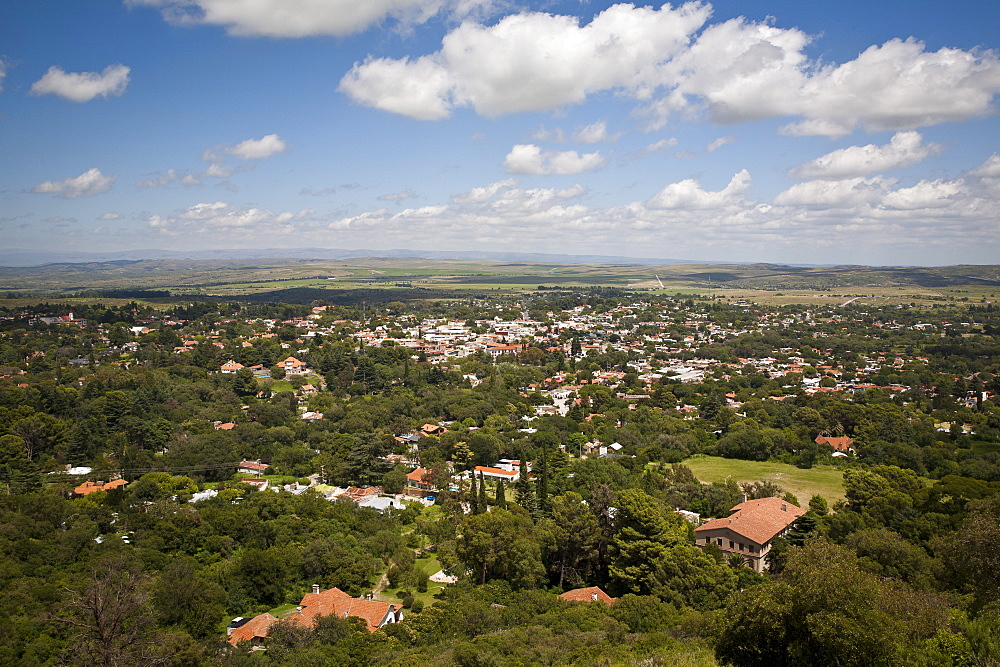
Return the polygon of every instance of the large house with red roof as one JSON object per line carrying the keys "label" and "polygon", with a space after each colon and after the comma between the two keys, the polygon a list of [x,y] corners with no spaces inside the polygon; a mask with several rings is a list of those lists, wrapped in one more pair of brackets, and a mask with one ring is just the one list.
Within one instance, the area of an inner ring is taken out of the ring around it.
{"label": "large house with red roof", "polygon": [[695,529],[696,546],[715,544],[726,554],[739,554],[745,557],[747,564],[759,573],[768,568],[765,559],[774,539],[783,535],[789,530],[794,521],[804,514],[805,510],[777,497],[749,500],[733,507],[728,517],[713,519]]}
{"label": "large house with red roof", "polygon": [[837,452],[846,452],[852,449],[853,443],[853,439],[847,436],[841,436],[837,437],[822,435],[820,435],[815,438],[815,442],[820,445],[829,445]]}
{"label": "large house with red roof", "polygon": [[[340,618],[356,617],[362,619],[369,631],[373,632],[389,624],[403,621],[402,605],[377,601],[353,598],[337,588],[333,588],[320,592],[318,585],[314,585],[312,591],[303,597],[296,612],[287,617],[286,622],[305,628],[312,628],[320,616],[336,616]],[[253,644],[260,644],[268,637],[271,627],[280,620],[267,612],[235,627],[231,627],[227,642],[234,646],[243,641],[248,641]]]}

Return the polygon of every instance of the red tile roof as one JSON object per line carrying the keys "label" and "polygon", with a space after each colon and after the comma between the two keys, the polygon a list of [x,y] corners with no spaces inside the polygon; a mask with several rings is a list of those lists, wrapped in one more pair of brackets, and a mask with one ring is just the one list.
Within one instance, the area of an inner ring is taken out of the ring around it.
{"label": "red tile roof", "polygon": [[268,613],[264,613],[255,617],[243,625],[235,629],[227,639],[227,642],[235,646],[241,641],[252,641],[256,638],[267,638],[270,627],[280,619]]}
{"label": "red tile roof", "polygon": [[835,451],[839,451],[841,452],[849,450],[853,444],[853,440],[847,436],[833,437],[820,435],[816,437],[815,442],[818,444],[829,444]]}
{"label": "red tile roof", "polygon": [[580,602],[586,602],[599,601],[611,606],[617,598],[611,597],[599,587],[595,586],[594,587],[580,588],[564,592],[559,597],[564,600]]}
{"label": "red tile roof", "polygon": [[128,481],[121,479],[104,482],[85,482],[74,489],[73,494],[84,496],[99,491],[107,491],[127,485]]}
{"label": "red tile roof", "polygon": [[746,501],[733,507],[731,516],[711,520],[695,529],[696,534],[718,529],[728,529],[760,545],[764,545],[806,512],[802,509],[777,497],[771,497]]}

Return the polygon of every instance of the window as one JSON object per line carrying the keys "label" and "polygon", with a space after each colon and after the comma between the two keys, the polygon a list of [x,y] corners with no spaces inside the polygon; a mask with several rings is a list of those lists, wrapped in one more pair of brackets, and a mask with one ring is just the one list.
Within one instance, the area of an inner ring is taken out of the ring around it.
{"label": "window", "polygon": [[732,549],[734,548],[734,543],[731,539],[729,542],[729,548]]}
{"label": "window", "polygon": [[722,538],[717,538],[717,542],[718,546],[722,546],[723,542]]}

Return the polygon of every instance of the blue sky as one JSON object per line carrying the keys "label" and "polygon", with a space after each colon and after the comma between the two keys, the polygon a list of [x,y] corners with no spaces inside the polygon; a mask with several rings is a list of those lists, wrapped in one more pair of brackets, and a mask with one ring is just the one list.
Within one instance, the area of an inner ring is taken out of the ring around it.
{"label": "blue sky", "polygon": [[1000,85],[1000,2],[724,2],[665,5],[477,0],[35,0],[5,7],[0,25],[0,226],[3,247],[46,250],[227,249],[338,248],[509,251],[616,255],[751,262],[902,264],[997,263],[1000,256],[1000,123],[995,112]]}

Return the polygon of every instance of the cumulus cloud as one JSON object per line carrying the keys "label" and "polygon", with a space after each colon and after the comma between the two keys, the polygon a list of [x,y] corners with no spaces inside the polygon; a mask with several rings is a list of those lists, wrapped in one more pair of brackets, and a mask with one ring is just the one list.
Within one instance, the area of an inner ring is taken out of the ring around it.
{"label": "cumulus cloud", "polygon": [[870,47],[853,60],[838,64],[812,60],[804,53],[812,38],[803,31],[737,19],[707,26],[711,5],[690,2],[675,9],[667,4],[658,9],[621,4],[606,9],[585,26],[575,17],[526,12],[508,16],[492,26],[467,20],[444,37],[439,51],[412,59],[372,58],[356,64],[341,80],[340,90],[362,104],[423,120],[446,118],[456,107],[471,107],[484,116],[554,109],[583,102],[590,95],[608,90],[638,99],[652,127],[660,127],[672,114],[705,112],[718,123],[733,123],[787,116],[801,117],[783,128],[785,134],[843,136],[862,126],[869,130],[902,130],[989,114],[1000,85],[1000,61],[994,52],[945,48],[929,53],[919,41],[894,39]]}
{"label": "cumulus cloud", "polygon": [[258,139],[249,139],[226,149],[227,153],[245,160],[263,159],[285,151],[287,147],[286,143],[276,134],[270,134]]}
{"label": "cumulus cloud", "polygon": [[897,132],[887,145],[879,146],[871,144],[863,146],[854,146],[834,151],[790,170],[788,174],[794,178],[809,179],[845,179],[866,176],[873,173],[902,168],[916,163],[941,151],[942,147],[937,144],[924,144],[922,136],[917,131]]}
{"label": "cumulus cloud", "polygon": [[503,164],[509,174],[561,175],[576,174],[601,168],[607,164],[607,160],[598,152],[580,154],[576,151],[543,151],[536,144],[520,144],[514,146],[506,157]]}
{"label": "cumulus cloud", "polygon": [[736,136],[724,136],[716,139],[709,143],[705,150],[710,153],[711,153],[726,145],[734,143],[736,140]]}
{"label": "cumulus cloud", "polygon": [[668,5],[658,10],[617,4],[603,11],[588,24],[581,27],[577,18],[533,12],[510,15],[491,27],[467,20],[444,37],[440,52],[415,59],[370,59],[355,65],[341,80],[340,90],[363,104],[424,120],[445,118],[455,106],[470,106],[483,115],[492,116],[525,111],[548,110],[584,101],[590,93],[617,88],[645,97],[660,78],[661,63],[681,51],[692,32],[702,25],[711,12],[707,6],[689,3],[675,10]]}
{"label": "cumulus cloud", "polygon": [[33,187],[31,192],[37,194],[54,194],[66,199],[101,194],[111,189],[118,174],[104,176],[98,168],[93,168],[76,177],[71,177],[61,181],[47,181]]}
{"label": "cumulus cloud", "polygon": [[677,183],[669,184],[647,202],[648,207],[655,209],[681,209],[692,210],[717,208],[738,203],[743,200],[743,196],[749,188],[751,181],[750,173],[744,169],[733,176],[729,184],[721,191],[706,191],[701,188],[699,183],[692,179],[687,179]]}
{"label": "cumulus cloud", "polygon": [[340,0],[125,0],[129,4],[160,8],[165,19],[174,24],[185,25],[205,24],[224,26],[230,35],[293,38],[321,35],[344,36],[362,31],[387,19],[393,19],[403,26],[422,23],[436,15],[445,12],[456,18],[486,12],[492,4],[491,0]]}
{"label": "cumulus cloud", "polygon": [[840,179],[838,180],[817,180],[796,184],[775,197],[774,203],[783,206],[791,206],[843,208],[874,204],[881,200],[887,189],[894,181],[879,177],[863,178]]}
{"label": "cumulus cloud", "polygon": [[129,81],[130,68],[119,63],[107,67],[101,73],[93,72],[66,72],[57,66],[53,66],[37,81],[31,86],[30,94],[35,95],[53,94],[75,102],[86,102],[98,97],[120,96],[124,93]]}
{"label": "cumulus cloud", "polygon": [[971,175],[986,178],[1000,178],[1000,153],[993,153],[984,163],[969,171]]}

